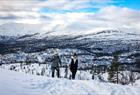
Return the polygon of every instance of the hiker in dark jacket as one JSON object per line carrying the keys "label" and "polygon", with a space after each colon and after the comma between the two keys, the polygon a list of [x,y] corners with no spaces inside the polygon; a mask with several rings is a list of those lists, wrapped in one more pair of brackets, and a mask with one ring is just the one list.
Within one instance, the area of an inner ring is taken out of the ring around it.
{"label": "hiker in dark jacket", "polygon": [[78,54],[74,53],[71,59],[70,68],[71,73],[72,71],[72,79],[75,79],[76,71],[77,73],[78,63],[77,55]]}
{"label": "hiker in dark jacket", "polygon": [[60,69],[61,61],[59,56],[58,53],[54,55],[53,58],[51,66],[52,73],[52,77],[54,77],[55,71],[56,69],[57,73],[57,76],[59,79],[60,75]]}

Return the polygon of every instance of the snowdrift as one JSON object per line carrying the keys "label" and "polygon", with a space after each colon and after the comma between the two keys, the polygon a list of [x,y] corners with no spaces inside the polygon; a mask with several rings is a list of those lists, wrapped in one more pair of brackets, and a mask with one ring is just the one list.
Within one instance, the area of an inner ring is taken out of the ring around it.
{"label": "snowdrift", "polygon": [[140,89],[140,85],[139,81],[137,81],[137,85],[132,86],[124,85],[126,86],[121,85],[113,84],[105,82],[101,82],[93,80],[70,80],[62,78],[61,79],[55,78],[50,78],[43,76],[39,76],[26,74],[21,72],[17,72],[3,69],[0,68],[0,95],[139,95],[140,92],[139,87]]}

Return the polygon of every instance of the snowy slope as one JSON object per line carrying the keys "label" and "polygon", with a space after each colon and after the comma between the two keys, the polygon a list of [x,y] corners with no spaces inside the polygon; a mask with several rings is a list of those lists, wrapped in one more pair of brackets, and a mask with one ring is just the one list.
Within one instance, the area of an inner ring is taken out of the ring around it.
{"label": "snowy slope", "polygon": [[27,75],[23,73],[0,69],[0,95],[75,95],[73,94],[78,95],[139,95],[140,92],[139,87],[140,87],[138,82],[137,86],[125,86],[108,83],[104,83],[96,81],[90,80],[91,81],[76,80],[60,79],[56,79],[39,76],[31,75]]}
{"label": "snowy slope", "polygon": [[[96,58],[94,59],[99,59],[96,63],[106,64],[110,64],[111,62],[112,57],[113,53],[118,52],[123,55],[123,53],[135,52],[134,53],[133,55],[140,55],[139,53],[140,49],[140,32],[137,32],[133,30],[125,30],[110,28],[94,28],[90,30],[84,31],[79,31],[75,30],[71,32],[63,30],[64,31],[55,31],[58,29],[52,29],[51,31],[43,30],[42,29],[43,25],[21,24],[12,23],[10,24],[6,24],[0,25],[0,54],[11,54],[12,58],[12,53],[23,52],[27,54],[28,53],[44,52],[49,53],[48,51],[51,51],[51,49],[59,49],[61,56],[63,56],[67,55],[70,59],[70,54],[74,51],[76,51],[80,57],[81,63],[92,63],[93,61],[92,62],[93,57],[99,57],[101,58]],[[121,59],[121,63],[134,63],[134,61],[137,56],[124,56],[126,57]],[[48,55],[44,55],[43,58],[45,58],[49,57]],[[5,56],[2,58],[0,58],[0,60],[3,59],[8,58]],[[12,37],[10,33],[14,34],[14,37],[13,35]],[[23,55],[21,54],[14,54],[17,55]],[[37,56],[39,55],[37,54],[33,54]],[[107,57],[111,59],[103,58]],[[23,60],[24,60],[26,56],[22,59]],[[8,57],[10,60],[11,58],[9,57]],[[17,61],[15,58],[13,59]],[[1,60],[4,61],[6,60]]]}
{"label": "snowy slope", "polygon": [[[32,38],[42,38],[48,36],[60,36],[65,35],[72,36],[81,35],[85,35],[89,34],[88,39],[89,37],[89,36],[93,38],[94,37],[95,39],[97,34],[97,38],[100,37],[100,39],[106,38],[110,40],[115,38],[116,39],[125,38],[123,39],[129,38],[127,39],[138,38],[140,36],[140,32],[135,30],[129,29],[129,30],[126,28],[123,29],[119,28],[112,28],[114,27],[107,28],[105,27],[93,28],[86,30],[83,29],[79,31],[79,29],[72,28],[70,27],[71,28],[61,26],[58,24],[57,24],[50,28],[48,25],[42,24],[29,24],[13,23],[8,23],[0,25],[0,35],[13,36],[17,36],[22,35],[20,36],[34,34],[38,33],[37,37],[36,35]],[[51,29],[48,29],[49,28]]]}

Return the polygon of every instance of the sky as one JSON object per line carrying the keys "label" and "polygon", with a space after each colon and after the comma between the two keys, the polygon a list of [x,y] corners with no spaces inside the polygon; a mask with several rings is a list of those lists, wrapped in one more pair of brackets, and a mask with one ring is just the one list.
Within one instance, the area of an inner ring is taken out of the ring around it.
{"label": "sky", "polygon": [[140,0],[0,0],[0,25],[6,24],[8,23],[27,24],[31,24],[42,25],[41,30],[42,31],[62,31],[69,32],[77,30],[75,31],[89,31],[101,29],[109,28],[132,30],[140,32]]}

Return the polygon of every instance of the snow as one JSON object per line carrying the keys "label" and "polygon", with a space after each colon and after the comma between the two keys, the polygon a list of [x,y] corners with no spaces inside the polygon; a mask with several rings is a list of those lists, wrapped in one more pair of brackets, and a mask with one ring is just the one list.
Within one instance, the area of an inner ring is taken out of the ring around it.
{"label": "snow", "polygon": [[[19,72],[22,72],[34,75],[41,75],[49,77],[51,77],[51,65],[49,64],[45,65],[47,64],[40,64],[40,65],[36,63],[28,65],[24,65],[26,64],[24,62],[22,65],[19,63],[15,63],[17,64],[4,64],[0,67],[4,69],[11,70],[12,68],[16,68],[12,70]],[[82,71],[84,70],[80,71],[82,70],[78,70],[77,73],[76,79],[83,80],[91,80],[92,78],[92,73],[91,75],[90,70]],[[61,75],[60,73],[61,78],[65,78],[66,76],[66,68],[60,68],[60,71]],[[71,73],[69,69],[67,69],[67,77],[69,77]],[[98,79],[98,76],[97,77]]]}
{"label": "snow", "polygon": [[134,85],[140,88],[140,80],[137,80]]}
{"label": "snow", "polygon": [[93,80],[71,80],[63,78],[60,79],[56,78],[51,78],[44,76],[38,76],[34,75],[26,74],[22,72],[17,72],[4,69],[0,68],[0,95],[139,95],[140,91],[139,89],[140,85],[140,81],[135,82],[138,84],[136,86],[126,85],[119,85],[105,82],[101,82]]}

